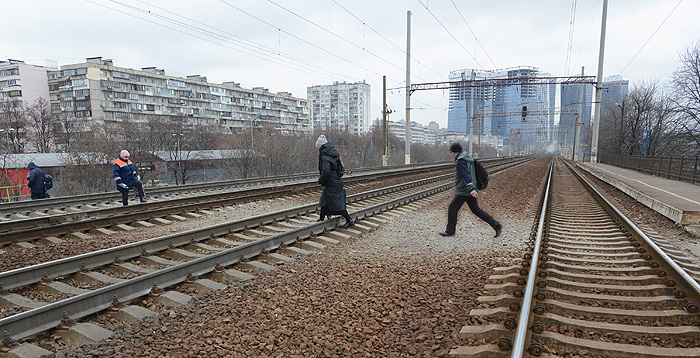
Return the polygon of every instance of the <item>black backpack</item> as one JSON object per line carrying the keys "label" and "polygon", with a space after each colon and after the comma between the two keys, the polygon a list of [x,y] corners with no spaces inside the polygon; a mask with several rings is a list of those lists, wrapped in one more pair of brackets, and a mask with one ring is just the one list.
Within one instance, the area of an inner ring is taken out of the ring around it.
{"label": "black backpack", "polygon": [[477,190],[481,190],[485,189],[488,185],[489,178],[486,170],[480,162],[476,160],[474,160],[474,164],[477,186]]}
{"label": "black backpack", "polygon": [[336,171],[339,177],[343,177],[344,173],[345,173],[344,164],[342,160],[342,158],[338,157],[337,163],[337,171]]}
{"label": "black backpack", "polygon": [[53,186],[53,179],[51,175],[46,174],[44,179],[44,183],[45,191],[51,189]]}

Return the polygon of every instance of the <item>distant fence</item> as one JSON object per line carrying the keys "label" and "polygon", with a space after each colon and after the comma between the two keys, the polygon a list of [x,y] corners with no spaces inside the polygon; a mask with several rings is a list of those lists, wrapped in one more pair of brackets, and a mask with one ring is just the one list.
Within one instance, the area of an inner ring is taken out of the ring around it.
{"label": "distant fence", "polygon": [[653,157],[631,156],[601,156],[599,162],[638,171],[662,177],[693,183],[700,183],[700,161],[697,157],[693,158],[673,157]]}

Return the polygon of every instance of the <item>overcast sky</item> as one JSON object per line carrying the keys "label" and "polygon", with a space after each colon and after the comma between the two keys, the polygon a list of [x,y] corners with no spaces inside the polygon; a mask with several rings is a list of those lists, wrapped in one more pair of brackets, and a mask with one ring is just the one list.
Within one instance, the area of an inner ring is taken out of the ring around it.
{"label": "overcast sky", "polygon": [[[386,75],[388,88],[405,87],[407,10],[412,12],[411,83],[447,81],[451,70],[475,68],[488,70],[519,66],[534,66],[554,76],[577,75],[585,65],[587,75],[596,75],[603,0],[509,0],[293,0],[147,0],[43,0],[0,0],[3,16],[0,28],[0,57],[40,65],[53,63],[60,65],[84,62],[86,57],[100,56],[113,60],[116,66],[139,69],[154,66],[176,76],[203,75],[211,82],[236,81],[246,88],[264,87],[274,92],[286,91],[305,99],[307,86],[344,81],[367,81],[372,87],[372,118],[381,117],[382,75]],[[700,42],[700,0],[609,0],[604,75],[622,75],[632,85],[654,80],[665,82],[677,67],[679,51]],[[444,128],[447,124],[448,91],[417,91],[412,97],[411,120],[424,124],[436,121]],[[395,111],[389,119],[400,120],[405,116],[405,91],[395,88],[388,95],[389,106]]]}

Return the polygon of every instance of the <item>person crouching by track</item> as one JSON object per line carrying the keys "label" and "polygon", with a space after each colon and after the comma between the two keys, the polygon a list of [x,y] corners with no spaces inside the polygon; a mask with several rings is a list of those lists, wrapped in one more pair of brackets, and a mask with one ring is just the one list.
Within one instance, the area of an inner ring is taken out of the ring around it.
{"label": "person crouching by track", "polygon": [[457,169],[455,177],[455,195],[449,206],[448,213],[448,222],[445,232],[438,233],[442,236],[446,237],[455,235],[458,215],[460,209],[466,201],[471,211],[482,220],[489,224],[495,231],[495,237],[499,237],[502,230],[502,225],[489,214],[479,207],[477,197],[478,199],[477,185],[475,173],[474,160],[464,151],[459,143],[453,143],[449,149],[454,158],[457,163]]}
{"label": "person crouching by track", "polygon": [[113,162],[113,176],[117,186],[117,190],[121,192],[123,205],[128,206],[128,198],[129,190],[136,189],[141,203],[146,202],[144,191],[140,178],[135,171],[133,163],[129,159],[130,155],[127,150],[122,150],[119,157]]}
{"label": "person crouching by track", "polygon": [[340,228],[346,229],[355,225],[346,208],[346,192],[342,178],[344,171],[343,165],[339,153],[332,143],[327,141],[325,135],[320,135],[314,145],[319,149],[319,162],[318,166],[320,175],[318,181],[324,188],[319,203],[321,209],[319,221],[323,221],[326,216],[337,215],[342,215],[346,221]]}

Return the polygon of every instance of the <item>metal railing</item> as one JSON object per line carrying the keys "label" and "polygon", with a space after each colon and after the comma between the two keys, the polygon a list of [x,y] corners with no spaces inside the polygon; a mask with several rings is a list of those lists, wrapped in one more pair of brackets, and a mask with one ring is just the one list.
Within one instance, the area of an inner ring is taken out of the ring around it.
{"label": "metal railing", "polygon": [[16,185],[2,186],[0,188],[0,202],[14,202],[24,200],[30,196],[22,192],[25,186],[21,184]]}
{"label": "metal railing", "polygon": [[617,156],[602,155],[599,162],[638,171],[670,179],[689,182],[695,184],[700,184],[700,161],[698,157],[693,158],[675,157]]}

